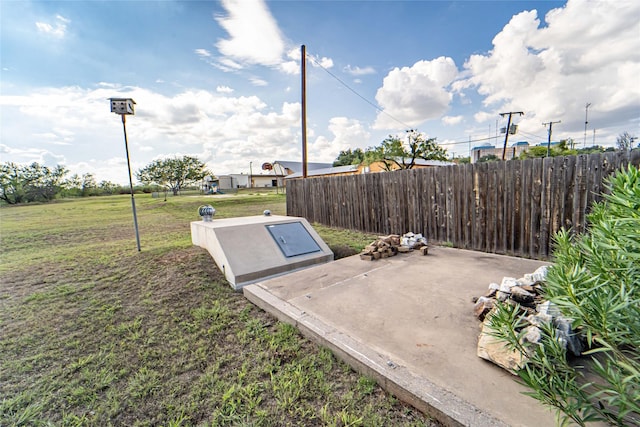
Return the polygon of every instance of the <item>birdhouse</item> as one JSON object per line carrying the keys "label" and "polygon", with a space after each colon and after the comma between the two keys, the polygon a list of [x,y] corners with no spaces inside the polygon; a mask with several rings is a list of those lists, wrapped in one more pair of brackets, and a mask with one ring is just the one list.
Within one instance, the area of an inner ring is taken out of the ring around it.
{"label": "birdhouse", "polygon": [[134,115],[134,105],[136,104],[134,100],[129,98],[110,98],[111,104],[111,112],[122,115]]}

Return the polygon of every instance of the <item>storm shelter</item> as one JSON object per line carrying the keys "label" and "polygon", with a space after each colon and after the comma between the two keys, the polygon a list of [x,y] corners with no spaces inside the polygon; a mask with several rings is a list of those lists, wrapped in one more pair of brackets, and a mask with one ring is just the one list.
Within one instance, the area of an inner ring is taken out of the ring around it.
{"label": "storm shelter", "polygon": [[326,263],[333,260],[333,253],[311,226],[306,219],[298,217],[278,216],[252,216],[191,222],[191,234],[193,244],[207,249],[233,289],[239,290],[244,286],[268,278],[274,277],[314,265]]}

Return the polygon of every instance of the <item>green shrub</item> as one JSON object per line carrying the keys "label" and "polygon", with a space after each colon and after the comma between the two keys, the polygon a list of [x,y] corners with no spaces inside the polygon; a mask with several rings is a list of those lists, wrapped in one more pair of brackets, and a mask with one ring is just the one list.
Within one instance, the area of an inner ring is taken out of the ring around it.
{"label": "green shrub", "polygon": [[572,328],[584,336],[588,349],[579,360],[569,360],[552,327],[543,327],[541,345],[523,348],[518,331],[523,316],[518,308],[502,306],[492,320],[497,335],[511,346],[527,353],[529,361],[518,373],[523,382],[532,389],[528,394],[557,410],[560,425],[572,422],[582,425],[592,421],[603,421],[616,425],[638,425],[640,421],[640,173],[636,167],[630,166],[607,180],[608,193],[602,203],[596,203],[588,216],[589,226],[587,233],[578,236],[562,229],[555,237],[554,264],[549,271],[545,288],[545,297],[556,305],[565,317],[572,319]]}

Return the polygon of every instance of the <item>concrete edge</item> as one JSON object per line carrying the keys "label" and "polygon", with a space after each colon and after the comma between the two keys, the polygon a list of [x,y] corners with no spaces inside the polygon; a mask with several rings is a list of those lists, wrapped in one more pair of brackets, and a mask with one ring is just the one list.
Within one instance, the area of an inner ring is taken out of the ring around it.
{"label": "concrete edge", "polygon": [[508,425],[458,396],[424,378],[418,377],[405,367],[397,365],[386,357],[322,321],[310,315],[291,304],[275,296],[258,283],[243,287],[243,294],[250,302],[284,322],[293,325],[306,337],[320,345],[328,348],[339,358],[358,372],[374,379],[384,389],[402,401],[431,416],[446,426],[493,427],[507,427]]}

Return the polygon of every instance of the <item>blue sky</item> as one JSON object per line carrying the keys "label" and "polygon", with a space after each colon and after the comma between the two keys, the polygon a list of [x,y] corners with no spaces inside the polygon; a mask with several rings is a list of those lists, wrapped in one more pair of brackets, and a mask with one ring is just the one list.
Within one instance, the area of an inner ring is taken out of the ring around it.
{"label": "blue sky", "polygon": [[470,147],[504,142],[496,130],[506,124],[500,112],[525,111],[517,120],[519,131],[509,142],[526,140],[535,145],[548,137],[543,122],[562,121],[553,127],[553,140],[573,138],[580,147],[584,144],[585,104],[590,103],[586,144],[613,145],[621,132],[640,136],[640,2],[632,0],[604,1],[249,1],[11,1],[1,1],[0,161],[65,165],[73,174],[93,173],[99,181],[128,182],[120,118],[109,112],[108,97],[132,97],[137,103],[136,115],[126,120],[132,166],[135,171],[157,158],[186,154],[199,156],[215,174],[249,172],[249,166],[275,160],[299,160],[301,155],[300,104],[300,45],[307,45],[307,112],[309,161],[331,162],[342,149],[376,146],[388,135],[401,135],[410,127],[436,138],[452,155],[467,156]]}

